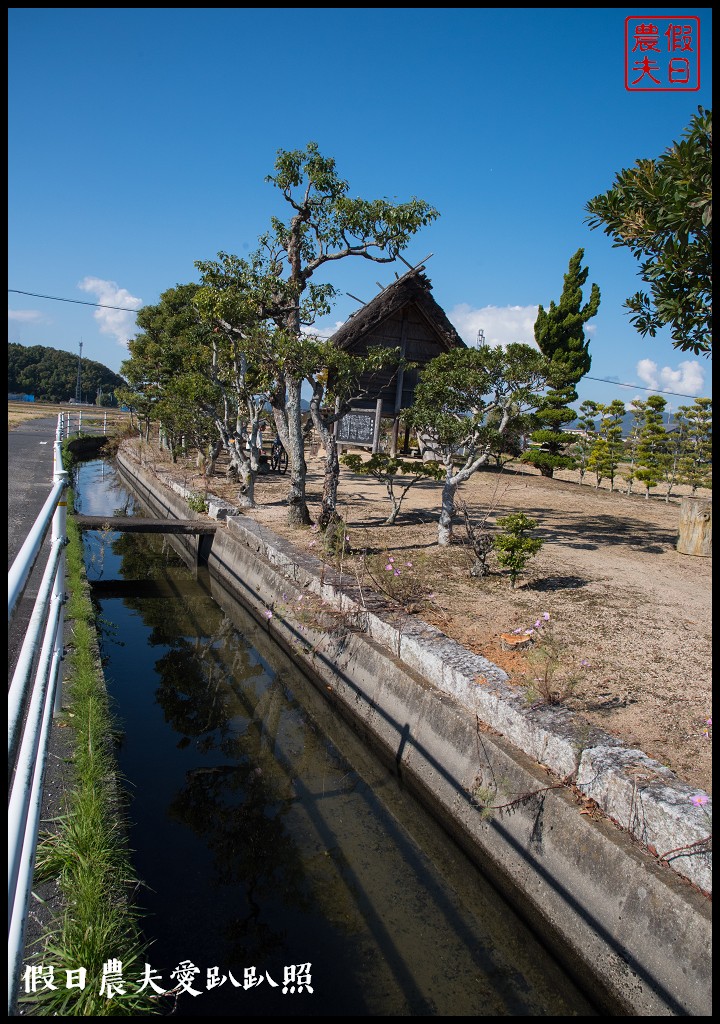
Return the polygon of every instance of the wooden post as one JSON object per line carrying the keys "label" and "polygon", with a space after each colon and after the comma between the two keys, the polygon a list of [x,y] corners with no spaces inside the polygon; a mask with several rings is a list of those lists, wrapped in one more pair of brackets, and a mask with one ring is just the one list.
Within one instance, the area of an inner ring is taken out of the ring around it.
{"label": "wooden post", "polygon": [[[404,375],[404,370],[401,364],[398,373],[396,388],[395,407],[394,411],[395,415],[392,430],[390,451],[389,453],[392,458],[396,458],[398,444],[399,424],[402,407],[402,398]],[[404,360],[407,348],[408,324],[408,312],[405,308],[402,315],[400,357]]]}
{"label": "wooden post", "polygon": [[391,438],[390,456],[394,459],[397,455],[400,418],[400,413],[397,412],[394,419],[393,424]]}
{"label": "wooden post", "polygon": [[679,524],[679,536],[676,547],[678,552],[684,554],[698,556],[710,557],[712,553],[712,518],[711,514],[712,504],[710,499],[683,497],[681,501]]}
{"label": "wooden post", "polygon": [[383,402],[382,398],[377,398],[375,418],[373,438],[372,449],[372,454],[375,454],[379,452],[380,442],[380,431],[382,412],[382,408]]}
{"label": "wooden post", "polygon": [[406,423],[405,430],[403,448],[403,454],[409,454],[409,443],[411,427]]}

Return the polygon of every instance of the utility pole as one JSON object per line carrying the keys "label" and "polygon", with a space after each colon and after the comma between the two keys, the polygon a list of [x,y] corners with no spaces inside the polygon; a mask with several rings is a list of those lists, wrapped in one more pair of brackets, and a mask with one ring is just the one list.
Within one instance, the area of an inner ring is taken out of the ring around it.
{"label": "utility pole", "polygon": [[82,349],[83,345],[82,340],[79,343],[79,355],[77,373],[76,390],[75,399],[77,404],[81,404],[82,395],[81,394],[81,369]]}

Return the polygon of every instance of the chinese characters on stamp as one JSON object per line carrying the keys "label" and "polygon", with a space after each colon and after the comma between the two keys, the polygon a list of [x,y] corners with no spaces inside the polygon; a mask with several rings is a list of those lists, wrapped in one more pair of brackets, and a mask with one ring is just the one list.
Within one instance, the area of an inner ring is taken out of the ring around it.
{"label": "chinese characters on stamp", "polygon": [[625,18],[625,88],[630,91],[697,91],[700,87],[700,17],[686,15],[664,16],[633,16]]}

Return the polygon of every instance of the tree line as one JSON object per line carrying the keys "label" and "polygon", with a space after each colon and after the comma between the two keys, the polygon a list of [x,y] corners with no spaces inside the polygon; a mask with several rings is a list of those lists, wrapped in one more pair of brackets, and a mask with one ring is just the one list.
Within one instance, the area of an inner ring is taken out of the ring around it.
{"label": "tree line", "polygon": [[[130,358],[120,367],[129,384],[116,395],[136,410],[147,429],[151,420],[159,420],[173,454],[182,442],[200,450],[210,466],[224,449],[240,482],[239,505],[254,505],[254,483],[261,464],[260,428],[270,417],[289,457],[288,517],[291,525],[309,524],[304,443],[307,423],[316,430],[326,454],[319,526],[326,531],[338,520],[336,508],[340,463],[333,427],[359,397],[359,377],[368,370],[401,366],[399,350],[375,349],[362,358],[340,350],[312,332],[317,319],[328,314],[337,289],[317,280],[319,271],[350,257],[391,264],[405,250],[416,233],[439,216],[433,206],[415,197],[400,203],[352,198],[333,161],[310,142],[304,150],[278,151],[273,174],[266,179],[278,190],[286,218],[273,217],[255,252],[246,258],[220,252],[216,260],[196,261],[201,280],[166,290],[157,305],[142,308],[136,318],[141,333],[129,344]],[[600,289],[593,283],[586,302],[582,293],[588,277],[581,248],[571,257],[559,301],[539,310],[535,331],[536,346],[513,344],[504,348],[457,349],[435,358],[419,376],[414,403],[405,418],[432,453],[443,482],[438,543],[450,544],[457,488],[483,465],[517,449],[529,432],[531,447],[516,454],[551,478],[557,469],[576,467],[612,481],[620,463],[615,420],[620,403],[582,410],[587,425],[581,442],[564,428],[575,419],[576,385],[589,370],[591,361],[583,326],[599,311]],[[673,322],[674,343],[689,350],[710,352],[703,287],[683,296],[682,310],[669,305],[662,290],[664,269],[652,260],[640,268],[652,291],[634,311],[638,331],[653,334],[663,322]],[[653,433],[656,397],[635,405],[642,422],[631,460],[633,478],[650,489],[658,473],[666,473],[669,455],[660,453],[670,442]],[[646,182],[625,176],[607,195],[608,210],[599,196],[588,205],[594,227],[602,222],[622,240],[621,216],[636,220]],[[708,461],[710,404],[687,412],[679,428],[673,481],[691,477],[689,451],[696,445],[698,467]],[[681,162],[658,162],[658,174],[683,175],[694,159],[704,166],[710,112],[701,112],[690,126]],[[678,232],[676,220],[660,220],[651,239],[625,240],[636,255],[658,244],[662,232]],[[703,205],[698,219],[694,214],[687,245],[710,232],[710,216]],[[310,389],[309,415],[304,417],[300,391]],[[694,319],[687,308],[693,301],[697,307]],[[705,185],[704,174],[697,175],[701,192]],[[702,274],[702,260],[691,265]],[[710,472],[697,469],[691,479]]]}
{"label": "tree line", "polygon": [[[78,369],[78,358],[68,352],[45,346],[24,346],[17,343],[8,343],[8,392],[31,394],[38,400],[56,403],[68,401],[76,397]],[[82,395],[88,402],[104,405],[116,404],[114,394],[116,389],[126,386],[127,382],[120,376],[101,363],[83,358],[80,366]]]}

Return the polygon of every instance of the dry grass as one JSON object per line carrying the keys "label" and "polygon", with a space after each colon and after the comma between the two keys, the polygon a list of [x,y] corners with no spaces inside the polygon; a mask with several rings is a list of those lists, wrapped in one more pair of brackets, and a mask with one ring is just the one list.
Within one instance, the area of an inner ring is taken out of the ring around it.
{"label": "dry grass", "polygon": [[77,423],[78,412],[82,409],[83,424],[95,426],[102,425],[105,421],[106,411],[108,423],[124,422],[129,419],[128,414],[120,412],[116,409],[106,409],[98,407],[72,406],[65,403],[19,402],[8,402],[8,431],[13,430],[24,422],[58,416],[60,412],[70,413],[73,424]]}

